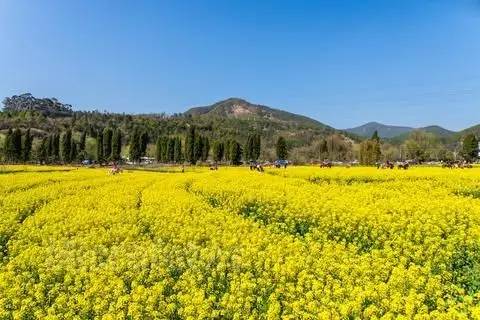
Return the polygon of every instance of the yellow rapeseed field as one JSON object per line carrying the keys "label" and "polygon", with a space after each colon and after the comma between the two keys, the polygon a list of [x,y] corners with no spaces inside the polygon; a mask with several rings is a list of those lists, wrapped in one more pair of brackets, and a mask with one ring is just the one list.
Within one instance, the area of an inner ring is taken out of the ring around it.
{"label": "yellow rapeseed field", "polygon": [[221,168],[217,171],[199,169],[176,173],[128,171],[112,176],[103,169],[16,166],[0,168],[0,319],[463,319],[480,318],[480,168],[469,169],[413,168],[407,171],[366,168],[342,168],[294,167],[286,169],[269,169],[261,173],[242,168]]}

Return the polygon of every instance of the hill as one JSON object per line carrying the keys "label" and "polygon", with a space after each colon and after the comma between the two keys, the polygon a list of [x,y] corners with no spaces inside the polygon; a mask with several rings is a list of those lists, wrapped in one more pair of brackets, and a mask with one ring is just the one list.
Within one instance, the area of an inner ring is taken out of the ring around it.
{"label": "hill", "polygon": [[293,125],[299,127],[306,127],[335,130],[334,129],[316,120],[300,115],[262,105],[254,104],[239,98],[231,98],[215,103],[209,106],[195,107],[188,110],[183,114],[190,116],[196,116],[218,118],[243,119],[244,120],[260,121],[264,120],[289,125]]}
{"label": "hill", "polygon": [[[25,94],[4,99],[4,108],[0,115],[0,134],[4,133],[10,128],[30,129],[37,142],[42,138],[53,132],[63,132],[68,128],[72,129],[75,137],[79,137],[82,132],[86,132],[90,140],[107,127],[120,129],[123,134],[123,144],[128,146],[131,132],[137,127],[148,133],[151,155],[154,149],[153,145],[159,136],[177,136],[184,137],[189,126],[195,126],[198,133],[208,138],[212,141],[234,139],[243,145],[251,133],[261,134],[264,155],[263,159],[273,159],[275,152],[275,141],[280,136],[284,136],[287,140],[293,158],[297,151],[299,155],[296,159],[308,160],[315,153],[315,149],[324,138],[335,135],[329,146],[335,149],[336,155],[345,155],[347,151],[347,145],[355,138],[311,118],[270,107],[251,103],[245,100],[237,98],[232,98],[217,102],[208,106],[192,108],[183,113],[169,115],[160,112],[153,114],[121,114],[92,111],[76,111],[70,105],[64,104],[53,98],[46,98],[38,99],[29,94]],[[92,154],[96,153],[92,145]]]}
{"label": "hill", "polygon": [[370,122],[363,125],[357,127],[346,129],[344,131],[357,135],[361,137],[366,137],[368,138],[372,136],[376,130],[381,138],[392,138],[412,131],[414,128],[410,127],[398,126],[386,125],[376,122]]}

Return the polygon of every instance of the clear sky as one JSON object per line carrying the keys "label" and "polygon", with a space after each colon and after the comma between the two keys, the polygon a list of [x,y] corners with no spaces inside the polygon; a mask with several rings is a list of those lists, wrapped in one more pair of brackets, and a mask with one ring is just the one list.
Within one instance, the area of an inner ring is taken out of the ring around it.
{"label": "clear sky", "polygon": [[189,1],[106,1],[0,0],[0,97],[29,92],[38,97],[56,97],[78,109],[94,109],[121,112],[182,112],[188,107],[209,104],[228,97],[241,97],[250,101],[306,115],[338,128],[355,126],[368,121],[377,121],[389,124],[419,126],[438,124],[450,129],[460,129],[480,122],[480,0],[308,1],[193,0]]}

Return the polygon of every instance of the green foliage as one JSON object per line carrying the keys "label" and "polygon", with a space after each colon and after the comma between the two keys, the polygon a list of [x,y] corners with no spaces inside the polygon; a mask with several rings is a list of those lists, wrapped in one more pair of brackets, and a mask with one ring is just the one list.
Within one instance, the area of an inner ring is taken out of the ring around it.
{"label": "green foliage", "polygon": [[105,159],[104,160],[103,136],[102,132],[97,132],[96,143],[97,152],[96,154],[96,158],[99,163],[103,163]]}
{"label": "green foliage", "polygon": [[234,140],[231,140],[229,144],[229,159],[232,165],[239,165],[241,164],[242,154],[242,149],[241,144]]}
{"label": "green foliage", "polygon": [[105,159],[106,160],[110,160],[112,157],[112,144],[113,130],[110,128],[105,128],[103,131],[103,142],[102,140],[103,148],[103,156]]}
{"label": "green foliage", "polygon": [[24,162],[27,162],[31,160],[31,153],[33,141],[33,138],[30,133],[30,129],[27,129],[24,135],[23,142],[22,153],[22,157]]}
{"label": "green foliage", "polygon": [[247,141],[245,145],[244,152],[244,156],[245,160],[250,160],[250,161],[258,159],[260,155],[261,143],[261,139],[259,134],[251,134],[247,137]]}
{"label": "green foliage", "polygon": [[129,155],[130,161],[135,162],[139,162],[141,157],[142,157],[142,133],[141,133],[139,128],[135,126],[135,128],[132,135],[131,134],[129,149]]}
{"label": "green foliage", "polygon": [[113,134],[111,146],[112,151],[111,152],[111,159],[114,161],[119,161],[121,158],[122,138],[122,134],[121,130],[117,128],[114,132]]}
{"label": "green foliage", "polygon": [[213,151],[212,149],[213,155],[213,160],[216,162],[221,162],[224,156],[224,152],[225,148],[224,143],[223,143],[219,141],[215,141],[213,145]]}
{"label": "green foliage", "polygon": [[276,147],[276,152],[277,158],[282,160],[286,160],[288,156],[288,152],[285,137],[284,139],[281,135],[277,140]]}
{"label": "green foliage", "polygon": [[364,141],[360,144],[360,158],[359,160],[362,165],[372,165],[376,163],[380,160],[381,156],[380,141],[377,139],[372,138],[372,139]]}
{"label": "green foliage", "polygon": [[468,161],[473,161],[478,158],[478,140],[474,134],[468,134],[464,137],[462,145],[462,156]]}
{"label": "green foliage", "polygon": [[72,133],[71,129],[67,129],[67,130],[62,136],[61,144],[62,146],[62,152],[61,150],[62,160],[66,163],[70,163],[72,159],[70,157],[71,150],[72,144]]}
{"label": "green foliage", "polygon": [[193,165],[197,163],[197,159],[196,157],[197,153],[195,149],[196,133],[195,127],[191,125],[188,129],[185,141],[185,160],[189,162],[189,163]]}
{"label": "green foliage", "polygon": [[175,138],[174,139],[174,156],[173,161],[176,163],[181,163],[183,160],[182,146],[182,142],[181,138],[177,137]]}

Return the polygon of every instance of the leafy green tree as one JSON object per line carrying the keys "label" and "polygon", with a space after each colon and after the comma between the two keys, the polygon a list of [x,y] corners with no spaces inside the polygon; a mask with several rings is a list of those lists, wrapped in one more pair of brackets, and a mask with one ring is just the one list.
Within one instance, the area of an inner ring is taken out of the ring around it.
{"label": "leafy green tree", "polygon": [[24,162],[27,162],[31,160],[31,154],[32,148],[33,138],[30,133],[30,129],[27,129],[24,135],[23,141],[22,156]]}
{"label": "leafy green tree", "polygon": [[62,160],[66,163],[70,163],[72,159],[70,158],[70,154],[72,143],[72,133],[71,129],[67,129],[65,133],[62,136],[61,140],[62,150],[61,149]]}
{"label": "leafy green tree", "polygon": [[380,138],[379,137],[378,132],[376,129],[372,135],[371,140],[373,140],[377,142],[380,142]]}
{"label": "leafy green tree", "polygon": [[379,161],[380,159],[381,153],[380,149],[380,145],[379,140],[371,138],[373,139],[366,140],[361,143],[359,153],[360,151],[360,163],[363,165],[372,165]]}
{"label": "leafy green tree", "polygon": [[276,147],[276,152],[277,158],[282,160],[286,160],[288,156],[288,152],[287,148],[286,141],[283,137],[280,136],[277,140]]}
{"label": "leafy green tree", "polygon": [[114,131],[112,139],[112,155],[111,157],[113,161],[119,161],[121,158],[122,138],[122,133],[120,129],[118,128]]}
{"label": "leafy green tree", "polygon": [[478,140],[474,134],[467,134],[464,138],[462,142],[462,156],[468,161],[473,161],[478,158]]}

